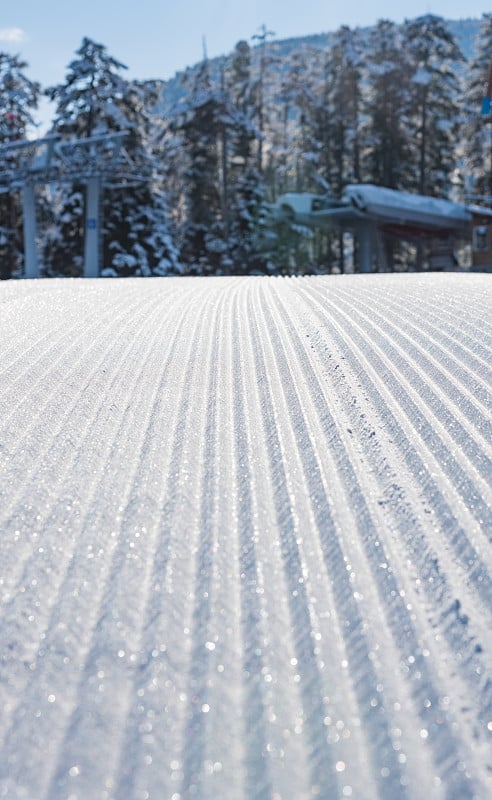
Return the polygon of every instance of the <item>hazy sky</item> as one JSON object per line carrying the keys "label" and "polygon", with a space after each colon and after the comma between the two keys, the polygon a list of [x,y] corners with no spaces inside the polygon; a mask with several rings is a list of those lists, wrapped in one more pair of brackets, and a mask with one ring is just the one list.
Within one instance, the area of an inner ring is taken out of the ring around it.
{"label": "hazy sky", "polygon": [[163,0],[44,0],[0,0],[0,50],[18,53],[30,64],[28,75],[46,87],[63,81],[67,65],[73,58],[83,36],[87,36],[107,46],[109,53],[127,65],[129,78],[168,78],[201,58],[203,36],[210,57],[230,52],[239,39],[249,39],[264,24],[275,33],[277,39],[336,30],[342,23],[353,27],[370,25],[383,18],[400,22],[429,12],[449,19],[476,18],[491,10],[490,0],[469,0],[465,3],[454,0],[395,0],[391,3],[380,0],[364,3],[360,0],[306,0]]}

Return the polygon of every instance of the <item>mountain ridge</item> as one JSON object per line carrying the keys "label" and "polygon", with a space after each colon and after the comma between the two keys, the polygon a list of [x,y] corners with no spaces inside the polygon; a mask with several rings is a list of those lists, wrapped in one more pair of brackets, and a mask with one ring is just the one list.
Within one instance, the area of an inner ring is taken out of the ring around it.
{"label": "mountain ridge", "polygon": [[[283,39],[273,40],[267,44],[267,48],[272,48],[277,56],[282,59],[288,57],[293,51],[306,47],[312,47],[322,49],[330,46],[330,42],[336,31],[328,31]],[[467,60],[471,58],[473,54],[475,41],[478,34],[481,22],[481,18],[466,18],[457,20],[444,19]],[[200,60],[196,64],[176,72],[173,77],[162,82],[162,99],[158,106],[158,112],[168,114],[185,94],[181,82],[184,76],[193,74],[199,68]],[[231,55],[232,51],[209,59],[212,70],[212,75],[218,74],[220,67]],[[368,35],[375,26],[368,26],[360,27],[356,26],[353,30],[357,30]],[[253,53],[258,52],[260,44],[251,48]],[[404,23],[396,23],[399,28]]]}

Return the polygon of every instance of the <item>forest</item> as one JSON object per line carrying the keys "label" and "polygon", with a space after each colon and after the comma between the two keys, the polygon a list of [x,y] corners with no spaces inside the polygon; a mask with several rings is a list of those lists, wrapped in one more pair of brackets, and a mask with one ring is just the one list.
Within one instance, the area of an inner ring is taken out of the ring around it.
{"label": "forest", "polygon": [[[445,19],[431,14],[398,24],[385,19],[366,30],[343,27],[331,34],[328,45],[321,47],[306,43],[282,53],[271,31],[264,25],[251,39],[239,41],[230,54],[214,61],[206,58],[179,76],[179,92],[160,80],[128,80],[125,66],[101,44],[84,37],[60,84],[46,88],[26,76],[27,65],[21,56],[0,52],[0,153],[10,144],[34,135],[37,106],[42,96],[49,98],[53,112],[49,132],[68,142],[110,133],[124,133],[125,156],[137,180],[104,187],[101,218],[103,276],[202,275],[344,272],[344,237],[335,232],[310,230],[287,221],[275,222],[270,215],[271,203],[284,192],[312,192],[338,199],[348,183],[368,183],[430,196],[488,205],[492,204],[492,115],[480,115],[481,102],[492,50],[492,13],[482,15],[472,53],[465,56]],[[83,182],[62,182],[37,185],[38,247],[43,277],[76,276],[82,275],[85,190]],[[0,278],[20,277],[23,271],[22,209],[19,190],[0,191]],[[394,269],[406,269],[405,247],[394,245]]]}

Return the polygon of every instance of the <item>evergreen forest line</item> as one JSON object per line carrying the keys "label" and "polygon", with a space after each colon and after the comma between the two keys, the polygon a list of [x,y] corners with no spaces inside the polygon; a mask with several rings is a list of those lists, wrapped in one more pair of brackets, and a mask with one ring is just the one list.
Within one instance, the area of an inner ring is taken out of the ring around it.
{"label": "evergreen forest line", "polygon": [[[171,90],[166,82],[128,80],[125,66],[102,45],[84,37],[62,83],[45,89],[27,77],[23,57],[0,52],[0,145],[25,138],[34,129],[36,108],[43,94],[48,97],[54,110],[49,132],[68,140],[116,132],[126,132],[125,149],[134,167],[148,178],[129,187],[107,187],[102,194],[102,275],[237,274],[288,272],[344,272],[344,238],[334,232],[311,231],[287,221],[273,222],[269,215],[271,203],[284,192],[312,192],[339,198],[348,183],[365,183],[455,200],[492,205],[492,115],[482,116],[480,109],[492,48],[492,13],[482,16],[471,53],[465,56],[446,20],[430,14],[398,24],[382,19],[370,30],[339,28],[324,47],[302,43],[285,53],[264,25],[250,41],[240,41],[229,56],[200,63],[180,76],[179,97],[165,94]],[[84,185],[62,183],[37,187],[39,253],[43,276],[77,276],[83,273]],[[15,277],[23,274],[22,211],[19,192],[0,193],[0,277]],[[409,261],[404,246],[393,246],[394,269],[405,269]]]}

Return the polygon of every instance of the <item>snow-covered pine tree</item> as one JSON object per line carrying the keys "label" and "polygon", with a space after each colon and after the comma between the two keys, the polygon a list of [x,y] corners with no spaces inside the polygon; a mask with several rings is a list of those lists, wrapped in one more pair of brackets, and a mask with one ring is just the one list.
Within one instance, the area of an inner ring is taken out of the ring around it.
{"label": "snow-covered pine tree", "polygon": [[[391,21],[384,19],[370,30],[365,58],[366,65],[363,110],[365,121],[361,131],[361,168],[363,181],[398,190],[407,188],[408,175],[416,167],[412,161],[412,145],[409,121],[412,108],[411,103],[410,80],[411,72],[408,55],[403,46],[401,28]],[[384,237],[385,261],[396,270],[407,257],[399,237]]]}
{"label": "snow-covered pine tree", "polygon": [[273,118],[270,124],[270,130],[267,168],[265,176],[270,192],[271,197],[275,197],[294,188],[293,184],[296,158],[294,157],[298,124],[295,92],[290,79],[289,58],[283,65],[280,76],[274,102],[271,109]]}
{"label": "snow-covered pine tree", "polygon": [[311,48],[302,47],[293,51],[288,58],[282,71],[280,97],[283,103],[278,105],[282,111],[281,126],[283,145],[285,163],[284,173],[287,180],[287,189],[291,191],[312,191],[316,189],[316,179],[318,171],[317,113],[319,109],[315,92],[316,77],[313,71],[314,53]]}
{"label": "snow-covered pine tree", "polygon": [[182,152],[185,156],[185,163],[179,163],[183,188],[185,212],[181,227],[181,255],[188,271],[199,274],[243,272],[261,268],[262,259],[257,256],[255,242],[255,226],[263,197],[263,182],[256,165],[258,130],[254,123],[255,109],[252,97],[251,54],[248,42],[239,42],[228,63],[223,61],[213,76],[207,58],[203,60],[198,69],[187,74],[184,81],[187,95],[178,107],[175,120],[171,127],[180,139]]}
{"label": "snow-covered pine tree", "polygon": [[[120,109],[125,90],[125,81],[120,73],[127,67],[108,54],[105,46],[84,36],[74,58],[68,66],[65,81],[46,90],[46,95],[56,105],[51,132],[56,133],[67,139],[79,139],[121,130],[128,127]],[[83,265],[83,243],[85,220],[85,186],[81,183],[57,186],[57,207],[55,211],[55,223],[46,237],[44,258],[47,275],[81,275]]]}
{"label": "snow-covered pine tree", "polygon": [[[321,55],[319,50],[308,46],[300,46],[291,51],[280,66],[271,105],[268,129],[269,137],[267,166],[264,172],[272,196],[276,197],[286,192],[311,192],[320,190],[319,167],[321,149],[316,138],[318,130],[318,113],[323,105],[316,96],[317,80],[317,69]],[[289,216],[285,216],[275,224],[275,239],[270,250],[270,258],[278,271],[287,272],[312,269],[316,239],[320,237],[307,227],[298,225]]]}
{"label": "snow-covered pine tree", "polygon": [[459,112],[458,98],[459,94],[459,83],[456,73],[456,65],[464,61],[464,57],[446,22],[438,16],[427,14],[405,23],[402,28],[403,46],[408,62],[410,82],[409,88],[411,103],[408,121],[412,153],[412,168],[404,178],[405,187],[424,195],[447,196],[452,188],[452,177],[456,162],[456,152]]}
{"label": "snow-covered pine tree", "polygon": [[40,94],[40,84],[27,78],[24,71],[29,65],[17,55],[13,55],[0,51],[0,100],[2,111],[0,118],[0,143],[2,144],[25,138],[29,130],[35,127],[33,112],[37,107]]}
{"label": "snow-covered pine tree", "polygon": [[48,277],[64,276],[69,277],[80,277],[83,272],[83,240],[85,225],[85,187],[82,183],[71,184],[63,183],[50,186],[50,204],[51,212],[48,216],[43,243],[43,273]]}
{"label": "snow-covered pine tree", "polygon": [[267,99],[272,66],[278,61],[269,43],[275,35],[273,31],[268,30],[264,23],[252,37],[253,41],[257,43],[255,63],[255,77],[253,81],[251,96],[253,100],[257,127],[258,128],[257,149],[258,169],[261,175],[263,169],[264,150],[266,126]]}
{"label": "snow-covered pine tree", "polygon": [[[48,97],[56,103],[53,131],[67,138],[81,138],[116,132],[126,132],[125,148],[132,162],[131,171],[140,173],[145,180],[125,182],[117,189],[109,188],[103,192],[104,275],[148,275],[179,271],[176,253],[170,237],[164,194],[157,178],[159,167],[151,145],[152,127],[150,111],[158,96],[157,86],[152,82],[128,81],[121,75],[126,66],[108,54],[105,46],[85,37],[73,60],[69,65],[65,82],[47,90]],[[48,274],[81,274],[85,188],[82,184],[59,187],[60,198],[58,220],[46,242],[45,257]]]}
{"label": "snow-covered pine tree", "polygon": [[293,155],[289,172],[291,181],[288,189],[296,191],[329,191],[332,171],[332,132],[331,128],[333,109],[330,104],[330,93],[332,86],[332,77],[329,65],[330,48],[323,49],[308,47],[293,52],[287,60],[282,90],[289,99],[291,107],[295,109],[295,116],[290,113],[291,123],[290,141]]}
{"label": "snow-covered pine tree", "polygon": [[127,126],[127,136],[125,140],[125,150],[131,160],[131,180],[115,188],[109,186],[105,193],[104,216],[104,275],[163,275],[181,273],[181,267],[171,231],[167,194],[164,187],[163,174],[163,161],[165,157],[160,141],[158,123],[152,113],[161,91],[160,83],[156,81],[131,81],[126,83],[121,107]]}
{"label": "snow-covered pine tree", "polygon": [[[307,120],[304,127],[309,129],[309,137],[304,134],[306,145],[304,160],[309,160],[316,168],[311,183],[312,190],[330,194],[339,198],[346,183],[360,180],[360,138],[362,59],[362,46],[359,32],[344,26],[332,35],[329,47],[313,55],[312,69],[306,71],[309,82],[304,91],[304,115]],[[315,260],[317,268],[330,271],[334,268],[344,271],[344,253],[342,237],[325,231],[315,233]]]}
{"label": "snow-covered pine tree", "polygon": [[462,136],[464,160],[464,182],[466,192],[480,202],[485,201],[490,205],[492,201],[492,114],[482,115],[480,111],[484,94],[492,51],[492,13],[485,13],[482,17],[474,55],[469,64],[462,106],[463,116]]}
{"label": "snow-covered pine tree", "polygon": [[127,69],[126,65],[109,55],[105,46],[85,37],[76,53],[77,57],[69,63],[64,83],[48,88],[46,94],[50,100],[56,103],[56,108],[52,126],[54,131],[65,137],[83,138],[116,130],[121,130],[127,127],[126,119],[121,110],[126,86],[125,81],[120,72]]}
{"label": "snow-covered pine tree", "polygon": [[243,40],[237,43],[225,76],[224,109],[224,123],[228,132],[227,166],[229,189],[229,204],[227,234],[231,268],[236,273],[248,273],[252,271],[263,271],[267,268],[265,260],[258,251],[259,229],[261,225],[261,211],[265,193],[263,178],[258,169],[256,153],[256,146],[259,133],[254,123],[254,115],[251,54],[249,43]]}
{"label": "snow-covered pine tree", "polygon": [[[0,132],[0,144],[5,144],[26,138],[28,130],[34,127],[33,111],[37,108],[41,85],[27,77],[24,71],[28,65],[17,55],[0,52]],[[0,193],[0,279],[8,279],[21,269],[23,256],[22,235],[22,215],[18,193]]]}
{"label": "snow-covered pine tree", "polygon": [[190,94],[181,105],[172,128],[181,137],[182,149],[187,159],[183,174],[186,212],[181,231],[181,256],[187,271],[194,274],[207,274],[221,271],[222,261],[227,252],[226,238],[222,215],[223,207],[221,200],[220,171],[220,150],[221,118],[223,107],[220,89],[213,87],[207,58],[204,58],[196,72],[185,74],[184,82]]}
{"label": "snow-covered pine tree", "polygon": [[411,98],[410,91],[410,71],[407,55],[403,49],[400,28],[391,20],[380,20],[370,31],[367,51],[365,61],[367,66],[365,99],[363,112],[366,119],[362,135],[362,168],[364,180],[387,188],[402,189],[405,185],[405,181],[413,167],[411,160],[411,135],[409,129],[409,119]]}
{"label": "snow-covered pine tree", "polygon": [[[358,32],[343,27],[330,37],[330,45],[323,49],[311,47],[295,51],[289,55],[283,70],[280,96],[288,113],[284,114],[289,123],[289,157],[282,166],[282,173],[290,178],[289,190],[310,191],[339,196],[346,182],[360,180],[359,134],[361,110],[361,46]],[[343,248],[337,237],[322,231],[315,231],[304,244],[294,230],[286,231],[290,244],[304,261],[307,257],[317,269],[330,270],[337,264],[343,269]]]}
{"label": "snow-covered pine tree", "polygon": [[334,33],[328,56],[328,63],[330,75],[328,102],[331,110],[330,133],[333,167],[330,175],[326,177],[334,194],[339,197],[346,183],[360,182],[361,178],[360,155],[360,138],[362,91],[362,45],[360,32],[343,25]]}
{"label": "snow-covered pine tree", "polygon": [[[329,130],[331,157],[331,171],[327,178],[331,192],[335,197],[340,197],[346,184],[361,181],[361,156],[360,152],[362,97],[363,49],[360,31],[350,29],[348,26],[343,26],[334,33],[328,55],[328,66],[330,77],[328,88],[328,102],[331,113]],[[343,233],[331,236],[326,245],[326,258],[336,262],[341,273],[345,272],[345,250]]]}

